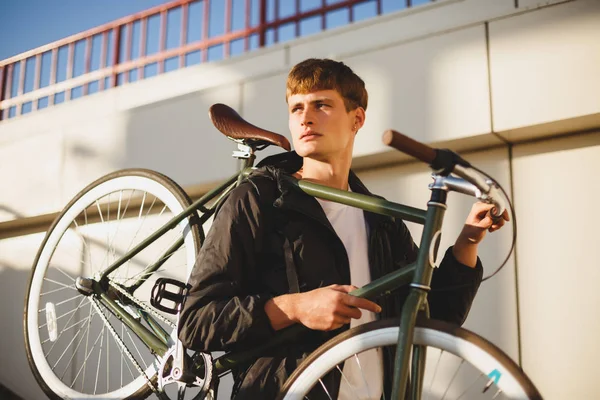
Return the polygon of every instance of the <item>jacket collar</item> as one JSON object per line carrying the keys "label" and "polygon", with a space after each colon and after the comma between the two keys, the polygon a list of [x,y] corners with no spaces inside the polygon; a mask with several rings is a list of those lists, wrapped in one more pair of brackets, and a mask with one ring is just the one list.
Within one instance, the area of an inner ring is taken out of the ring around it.
{"label": "jacket collar", "polygon": [[[283,175],[291,175],[299,170],[303,163],[303,159],[294,151],[277,154],[266,158],[257,165],[257,169],[253,174],[265,176],[269,177],[277,182],[280,195],[274,202],[275,206],[282,209],[292,209],[315,219],[333,231],[333,229],[322,208],[317,201],[284,178]],[[353,192],[374,196],[360,180],[352,170],[349,172],[349,186]],[[370,230],[382,222],[391,219],[388,217],[365,211],[365,217]]]}

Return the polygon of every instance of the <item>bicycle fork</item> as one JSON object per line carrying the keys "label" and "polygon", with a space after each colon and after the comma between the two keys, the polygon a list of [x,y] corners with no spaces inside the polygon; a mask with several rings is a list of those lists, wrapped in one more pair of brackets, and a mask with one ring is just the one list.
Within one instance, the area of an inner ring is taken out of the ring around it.
{"label": "bicycle fork", "polygon": [[441,237],[441,227],[446,207],[447,190],[433,184],[431,197],[427,207],[426,219],[420,245],[420,249],[413,281],[410,285],[411,289],[402,309],[399,334],[394,365],[393,385],[391,399],[405,400],[409,379],[409,367],[412,352],[412,367],[410,375],[410,384],[411,400],[420,400],[424,374],[426,350],[424,346],[413,346],[414,331],[417,317],[422,312],[429,318],[429,311],[427,301],[427,293],[431,290],[430,286]]}

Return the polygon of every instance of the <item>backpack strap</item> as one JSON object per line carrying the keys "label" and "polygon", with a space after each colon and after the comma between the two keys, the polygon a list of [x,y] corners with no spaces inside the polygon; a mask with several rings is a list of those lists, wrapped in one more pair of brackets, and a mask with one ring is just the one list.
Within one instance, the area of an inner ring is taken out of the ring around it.
{"label": "backpack strap", "polygon": [[[278,233],[283,240],[283,253],[289,290],[289,293],[300,293],[299,281],[293,254],[292,245],[289,238],[286,234],[287,219],[282,216],[280,211],[276,209],[273,206],[279,192],[277,183],[271,180],[272,186],[267,190],[259,190],[257,183],[252,181],[252,177],[247,178],[255,188],[259,197],[262,207],[273,207],[271,211],[274,231]],[[261,184],[261,189],[265,189],[264,188]]]}
{"label": "backpack strap", "polygon": [[289,289],[289,293],[300,293],[299,286],[298,277],[293,257],[293,254],[290,242],[287,236],[281,232],[284,238],[284,253],[286,268],[286,272],[288,283]]}

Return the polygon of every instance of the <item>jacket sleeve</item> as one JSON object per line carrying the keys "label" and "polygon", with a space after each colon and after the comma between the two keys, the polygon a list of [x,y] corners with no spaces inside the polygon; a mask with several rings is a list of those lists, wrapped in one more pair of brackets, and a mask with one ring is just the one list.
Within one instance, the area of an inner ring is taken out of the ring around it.
{"label": "jacket sleeve", "polygon": [[236,188],[224,202],[216,214],[210,230],[203,245],[189,280],[190,289],[182,310],[179,323],[179,338],[187,348],[206,351],[231,350],[253,344],[266,342],[274,333],[264,309],[264,305],[272,296],[267,293],[257,293],[257,257],[263,245],[264,215],[261,209],[258,196],[252,185],[245,183]]}
{"label": "jacket sleeve", "polygon": [[483,269],[481,261],[478,256],[476,267],[472,268],[457,261],[453,254],[451,246],[446,252],[444,257],[439,267],[434,270],[431,287],[433,287],[428,297],[430,305],[430,313],[432,318],[446,321],[461,325],[465,322],[467,316],[482,279]]}
{"label": "jacket sleeve", "polygon": [[[453,254],[451,246],[446,252],[444,257],[438,268],[434,269],[431,286],[431,290],[428,296],[431,317],[460,325],[464,323],[481,282],[483,273],[483,269],[481,261],[478,256],[476,267],[472,268],[457,261]],[[414,242],[405,224],[399,220],[400,238],[405,259],[408,263],[416,261],[419,249]]]}

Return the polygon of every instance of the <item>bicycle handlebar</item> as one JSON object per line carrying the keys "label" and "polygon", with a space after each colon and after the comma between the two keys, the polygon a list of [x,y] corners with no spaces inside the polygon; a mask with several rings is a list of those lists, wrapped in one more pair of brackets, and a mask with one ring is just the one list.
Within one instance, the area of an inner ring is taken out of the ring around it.
{"label": "bicycle handlebar", "polygon": [[411,156],[431,165],[434,161],[436,157],[436,150],[427,145],[417,141],[394,130],[388,130],[384,132],[382,139],[384,144]]}
{"label": "bicycle handlebar", "polygon": [[430,165],[431,168],[442,173],[442,175],[447,175],[451,172],[462,178],[472,184],[478,190],[470,191],[472,192],[459,190],[464,193],[473,195],[482,201],[495,205],[491,212],[492,218],[496,220],[501,217],[505,209],[505,204],[496,183],[490,180],[484,179],[480,173],[475,171],[469,163],[456,154],[448,150],[444,150],[436,149],[393,130],[388,130],[384,132],[382,139],[383,143]]}

